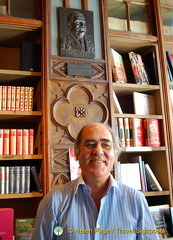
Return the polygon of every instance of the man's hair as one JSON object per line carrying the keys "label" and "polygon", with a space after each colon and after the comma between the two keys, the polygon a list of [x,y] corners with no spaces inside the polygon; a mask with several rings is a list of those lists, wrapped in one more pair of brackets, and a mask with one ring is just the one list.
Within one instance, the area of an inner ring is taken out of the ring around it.
{"label": "man's hair", "polygon": [[80,152],[80,146],[82,138],[83,131],[85,128],[86,127],[92,125],[99,125],[103,126],[108,129],[112,137],[113,145],[115,151],[115,155],[117,159],[118,158],[121,152],[120,142],[119,139],[118,135],[114,133],[112,129],[108,125],[101,123],[92,123],[88,124],[83,127],[82,128],[79,132],[76,138],[74,145],[74,151],[75,155],[78,155]]}
{"label": "man's hair", "polygon": [[81,12],[77,11],[73,11],[69,13],[67,17],[67,23],[68,27],[70,23],[71,24],[73,21],[74,16],[79,15],[83,16],[84,20],[86,18],[84,16]]}

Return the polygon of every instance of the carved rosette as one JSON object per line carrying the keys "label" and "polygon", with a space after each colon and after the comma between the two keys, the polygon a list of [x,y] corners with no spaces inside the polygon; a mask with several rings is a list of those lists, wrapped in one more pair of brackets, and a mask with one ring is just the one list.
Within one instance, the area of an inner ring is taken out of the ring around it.
{"label": "carved rosette", "polygon": [[63,98],[55,100],[52,105],[52,120],[57,127],[57,128],[60,127],[64,129],[69,137],[73,142],[77,135],[77,134],[83,126],[92,122],[97,122],[106,123],[108,119],[108,110],[104,103],[100,101],[94,99],[94,97],[91,91],[87,88],[81,85],[76,84],[72,84],[74,85],[69,86],[65,92]]}

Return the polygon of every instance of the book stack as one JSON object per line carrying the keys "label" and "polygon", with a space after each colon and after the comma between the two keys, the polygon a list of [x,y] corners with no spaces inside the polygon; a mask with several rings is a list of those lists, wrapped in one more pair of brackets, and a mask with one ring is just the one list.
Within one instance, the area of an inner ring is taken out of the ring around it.
{"label": "book stack", "polygon": [[142,156],[136,156],[130,158],[128,163],[122,163],[116,164],[115,168],[119,168],[115,170],[118,174],[118,178],[116,175],[117,180],[118,180],[124,184],[128,185],[129,186],[138,190],[141,190],[142,192],[155,191],[161,191],[163,190],[155,175],[149,165],[150,164],[145,164],[142,158]]}
{"label": "book stack", "polygon": [[30,155],[34,154],[34,129],[0,129],[0,155]]}
{"label": "book stack", "polygon": [[21,86],[0,86],[0,110],[15,111],[32,111],[33,107],[33,101],[34,89],[33,87]]}
{"label": "book stack", "polygon": [[151,147],[160,147],[161,145],[161,136],[160,125],[160,121],[159,119],[151,118],[143,118],[145,119],[139,118],[126,118],[118,117],[120,118],[115,118],[115,124],[116,130],[119,136],[120,142],[122,147],[142,147],[146,146]]}
{"label": "book stack", "polygon": [[31,240],[33,231],[34,231],[34,228],[35,218],[19,218],[15,219],[15,240],[19,240],[24,239]]}
{"label": "book stack", "polygon": [[5,194],[24,193],[29,193],[30,191],[30,166],[0,166],[0,194]]}

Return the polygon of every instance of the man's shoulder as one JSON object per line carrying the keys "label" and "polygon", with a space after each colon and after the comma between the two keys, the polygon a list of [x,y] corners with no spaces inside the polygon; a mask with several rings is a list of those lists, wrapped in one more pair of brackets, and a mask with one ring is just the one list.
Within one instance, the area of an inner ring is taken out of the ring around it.
{"label": "man's shoulder", "polygon": [[68,191],[66,192],[70,191],[75,190],[78,182],[78,179],[76,179],[71,181],[70,181],[64,184],[56,186],[52,191],[52,193],[61,192]]}
{"label": "man's shoulder", "polygon": [[117,186],[120,191],[122,195],[129,195],[137,197],[136,196],[142,197],[143,195],[143,193],[141,191],[128,186],[120,182],[115,180],[117,184]]}

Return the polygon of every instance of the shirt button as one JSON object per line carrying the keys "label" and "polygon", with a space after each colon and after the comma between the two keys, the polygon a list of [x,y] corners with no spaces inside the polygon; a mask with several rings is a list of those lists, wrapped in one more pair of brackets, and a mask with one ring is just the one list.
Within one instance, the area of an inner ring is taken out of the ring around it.
{"label": "shirt button", "polygon": [[101,227],[99,226],[101,225],[97,224],[97,228]]}

